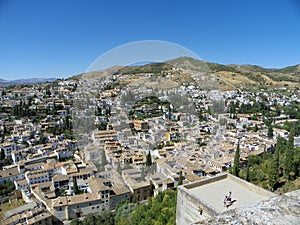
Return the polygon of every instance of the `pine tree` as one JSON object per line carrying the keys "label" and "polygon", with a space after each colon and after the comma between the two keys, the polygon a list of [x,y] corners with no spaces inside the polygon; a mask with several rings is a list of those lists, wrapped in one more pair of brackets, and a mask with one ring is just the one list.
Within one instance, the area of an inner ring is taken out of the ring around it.
{"label": "pine tree", "polygon": [[239,175],[240,167],[239,169],[240,157],[240,143],[238,140],[238,142],[234,158],[234,164],[232,170],[232,174],[238,177]]}
{"label": "pine tree", "polygon": [[268,172],[268,178],[269,184],[272,189],[276,188],[279,182],[279,159],[280,153],[282,146],[282,142],[281,137],[278,136],[277,139],[276,145],[275,152],[273,156],[273,158],[271,162],[269,171]]}
{"label": "pine tree", "polygon": [[287,144],[286,153],[285,170],[285,174],[288,180],[292,178],[292,173],[294,173],[294,139],[294,128],[292,128],[290,132]]}

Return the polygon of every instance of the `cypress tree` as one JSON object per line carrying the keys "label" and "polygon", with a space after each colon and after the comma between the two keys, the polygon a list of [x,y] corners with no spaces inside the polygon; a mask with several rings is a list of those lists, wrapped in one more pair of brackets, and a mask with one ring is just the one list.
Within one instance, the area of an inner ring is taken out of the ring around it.
{"label": "cypress tree", "polygon": [[152,160],[150,151],[148,151],[148,154],[146,156],[146,166],[151,166],[152,164]]}
{"label": "cypress tree", "polygon": [[3,149],[1,150],[0,151],[0,160],[4,160],[5,158],[5,153]]}
{"label": "cypress tree", "polygon": [[285,174],[287,178],[287,179],[291,179],[292,175],[290,174],[294,172],[294,128],[292,128],[290,132],[287,144],[286,153],[285,170]]}
{"label": "cypress tree", "polygon": [[179,175],[178,182],[178,186],[183,184],[183,177],[182,172],[181,170]]}
{"label": "cypress tree", "polygon": [[73,191],[75,195],[80,194],[80,191],[78,187],[76,176],[74,176],[73,179]]}
{"label": "cypress tree", "polygon": [[268,172],[268,178],[269,184],[272,189],[276,188],[279,182],[279,157],[282,146],[282,142],[280,137],[278,135],[277,139],[276,146],[272,161],[271,160],[270,168]]}
{"label": "cypress tree", "polygon": [[249,166],[250,162],[250,159],[251,155],[249,155],[248,158],[247,166],[246,171],[246,179],[245,177],[246,181],[248,181],[249,183],[250,179],[250,167],[249,169],[250,165]]}
{"label": "cypress tree", "polygon": [[238,177],[239,176],[239,172],[240,168],[239,170],[240,154],[240,143],[238,140],[238,142],[234,158],[234,164],[232,170],[232,174]]}
{"label": "cypress tree", "polygon": [[271,124],[269,124],[268,129],[268,137],[271,138],[273,137],[273,129]]}
{"label": "cypress tree", "polygon": [[121,175],[122,174],[122,170],[121,165],[119,160],[118,159],[117,168],[117,172]]}

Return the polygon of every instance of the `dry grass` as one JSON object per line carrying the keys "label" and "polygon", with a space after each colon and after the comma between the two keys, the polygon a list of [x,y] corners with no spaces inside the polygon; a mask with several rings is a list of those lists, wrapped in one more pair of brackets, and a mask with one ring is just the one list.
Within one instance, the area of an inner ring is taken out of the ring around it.
{"label": "dry grass", "polygon": [[0,209],[0,220],[4,219],[3,218],[3,212],[8,211],[15,208],[26,204],[24,200],[23,199],[17,200],[18,199],[14,199],[9,202],[8,202],[1,204]]}

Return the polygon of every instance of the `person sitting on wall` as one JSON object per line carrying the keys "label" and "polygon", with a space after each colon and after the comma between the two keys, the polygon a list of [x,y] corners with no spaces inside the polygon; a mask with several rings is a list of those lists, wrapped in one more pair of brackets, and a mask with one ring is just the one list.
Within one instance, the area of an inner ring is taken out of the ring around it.
{"label": "person sitting on wall", "polygon": [[224,207],[227,207],[228,203],[228,197],[226,195],[225,198],[223,202],[224,203]]}

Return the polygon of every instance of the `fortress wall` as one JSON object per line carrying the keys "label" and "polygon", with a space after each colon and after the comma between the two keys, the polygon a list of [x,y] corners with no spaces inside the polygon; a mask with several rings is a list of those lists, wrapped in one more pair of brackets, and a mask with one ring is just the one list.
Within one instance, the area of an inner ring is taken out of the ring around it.
{"label": "fortress wall", "polygon": [[190,189],[205,185],[225,179],[229,179],[238,184],[250,190],[259,194],[267,197],[271,197],[276,196],[275,194],[248,182],[234,176],[230,174],[225,173],[214,177],[184,185],[178,187],[177,199],[176,214],[176,224],[180,225],[191,224],[195,223],[197,221],[204,220],[212,217],[218,215],[218,214],[211,205],[206,202],[190,192]]}
{"label": "fortress wall", "polygon": [[227,174],[227,178],[232,180],[233,181],[246,188],[261,195],[268,197],[273,197],[277,195],[273,193],[260,187],[253,184],[242,179],[237,177],[230,174]]}
{"label": "fortress wall", "polygon": [[190,193],[189,193],[188,189],[183,186],[179,186],[178,189],[177,197],[176,218],[176,224],[180,225],[191,224],[196,222],[200,220],[208,218],[217,214],[208,204]]}

